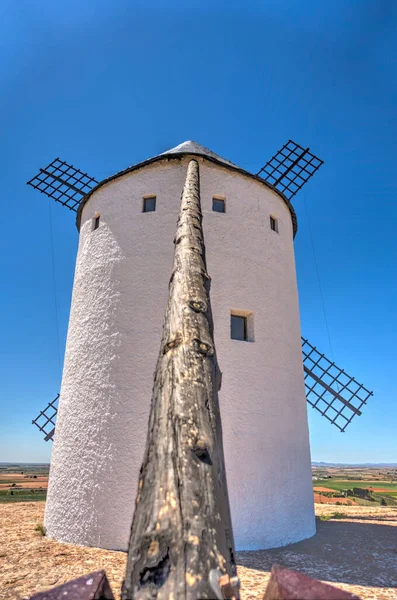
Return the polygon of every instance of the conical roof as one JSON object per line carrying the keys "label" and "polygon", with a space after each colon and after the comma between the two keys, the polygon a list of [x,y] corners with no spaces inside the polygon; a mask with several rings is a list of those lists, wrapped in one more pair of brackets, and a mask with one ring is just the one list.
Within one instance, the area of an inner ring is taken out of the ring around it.
{"label": "conical roof", "polygon": [[189,140],[180,144],[175,147],[164,152],[157,156],[173,154],[187,153],[188,154],[195,154],[203,156],[207,156],[230,166],[237,167],[235,164],[221,157],[207,148],[196,142],[191,140]]}
{"label": "conical roof", "polygon": [[259,176],[251,173],[245,170],[194,141],[188,140],[170,149],[140,163],[131,166],[103,180],[83,197],[77,212],[76,223],[78,230],[80,229],[80,222],[82,210],[90,197],[97,189],[115,179],[133,171],[143,168],[151,164],[162,160],[168,156],[173,157],[180,157],[184,155],[196,155],[206,157],[211,161],[217,164],[224,165],[232,170],[257,181],[274,191],[287,205],[291,214],[293,226],[293,233],[295,237],[297,229],[297,221],[295,212],[289,200],[277,189]]}

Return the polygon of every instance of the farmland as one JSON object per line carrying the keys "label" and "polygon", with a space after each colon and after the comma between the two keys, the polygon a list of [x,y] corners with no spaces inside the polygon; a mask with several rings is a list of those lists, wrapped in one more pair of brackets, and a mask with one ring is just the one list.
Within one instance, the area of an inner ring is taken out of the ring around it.
{"label": "farmland", "polygon": [[[393,468],[333,467],[326,468],[313,467],[313,490],[315,503],[331,505],[335,504],[349,506],[397,507],[397,469]],[[47,491],[49,469],[49,465],[23,464],[0,464],[0,504],[41,500],[45,500]]]}
{"label": "farmland", "polygon": [[370,506],[384,506],[397,507],[397,469],[393,468],[334,467],[326,468],[313,467],[313,488],[316,503]]}
{"label": "farmland", "polygon": [[0,464],[0,504],[8,503],[37,501],[46,499],[48,481],[49,465],[17,464]]}

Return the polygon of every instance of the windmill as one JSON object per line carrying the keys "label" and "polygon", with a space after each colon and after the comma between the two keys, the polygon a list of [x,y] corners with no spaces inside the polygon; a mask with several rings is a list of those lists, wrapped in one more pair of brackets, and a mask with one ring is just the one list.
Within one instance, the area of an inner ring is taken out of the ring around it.
{"label": "windmill", "polygon": [[[249,173],[194,142],[186,142],[173,149],[137,165],[131,167],[100,183],[94,178],[58,158],[51,163],[30,180],[28,184],[77,214],[77,224],[80,228],[84,208],[91,202],[91,216],[85,223],[85,227],[92,232],[100,230],[102,219],[107,220],[103,213],[101,196],[113,185],[115,197],[120,196],[117,202],[127,202],[128,189],[126,182],[123,190],[117,188],[117,182],[123,181],[127,182],[129,174],[134,174],[138,191],[131,186],[132,195],[140,194],[139,202],[143,202],[141,212],[156,212],[156,202],[162,202],[157,192],[158,186],[155,190],[147,189],[138,180],[143,172],[150,173],[153,168],[166,170],[171,164],[174,170],[161,185],[175,187],[179,170],[185,158],[192,155],[201,157],[209,170],[203,174],[202,189],[212,195],[212,212],[229,213],[228,196],[217,194],[215,189],[209,190],[209,182],[213,185],[211,177],[216,169],[225,171],[230,171],[241,178],[235,183],[242,186],[241,181],[254,180],[266,188],[266,193],[271,193],[269,221],[270,229],[273,233],[280,233],[280,238],[286,235],[286,217],[277,217],[277,205],[273,199],[277,196],[283,200],[283,206],[287,207],[291,220],[291,232],[296,233],[297,225],[296,216],[290,201],[318,170],[324,163],[309,150],[290,140],[255,174]],[[343,433],[355,415],[360,417],[362,408],[373,393],[330,360],[306,339],[301,337],[301,367],[304,372],[304,383],[307,403],[319,412]],[[259,332],[253,333],[253,315],[247,310],[232,310],[230,314],[231,339],[259,342]],[[46,441],[53,440],[56,424],[58,395],[40,413],[33,421],[43,434]],[[115,259],[110,268],[117,268],[119,258],[116,252],[123,253],[124,238],[117,248],[116,240],[109,238],[103,242],[109,245],[107,252],[114,253]],[[297,532],[291,539],[286,535],[280,537],[275,536],[275,540],[287,543],[306,536],[311,527],[309,514],[305,531]],[[243,546],[247,549],[260,542],[250,541],[253,534],[240,534],[237,526],[237,545]],[[54,532],[55,537],[79,543],[92,543],[92,538],[88,537],[83,540],[77,533],[65,537],[63,533]],[[126,544],[118,542],[104,541],[96,538],[95,544],[107,547],[119,547]],[[156,282],[147,277],[147,264],[143,271],[145,280],[150,286],[155,287]],[[69,335],[73,338],[73,346],[78,345],[78,335],[72,331]],[[145,230],[140,248],[144,252],[144,238],[149,233]],[[285,260],[292,272],[288,249]],[[114,296],[113,302],[121,302],[119,291]],[[113,380],[113,374],[106,373],[107,380]],[[126,299],[126,311],[132,311]],[[92,252],[101,251],[96,244]],[[85,274],[88,280],[91,276],[89,270]],[[87,288],[88,295],[95,284]],[[67,386],[69,375],[64,373]],[[288,335],[283,342],[288,346]],[[294,309],[294,300],[288,310]],[[78,317],[84,319],[84,311]],[[215,316],[215,332],[217,329],[217,321]],[[91,329],[91,337],[97,330]],[[125,233],[119,235],[118,243]],[[102,263],[103,268],[108,268],[106,263]],[[291,272],[291,281],[296,275]],[[226,423],[226,427],[237,427]],[[228,465],[227,450],[225,459]],[[124,225],[123,233],[128,231]],[[105,344],[102,353],[106,353]],[[241,433],[237,428],[233,432]],[[80,270],[83,273],[84,263]],[[225,180],[225,188],[229,185]],[[281,344],[278,339],[275,344]],[[114,201],[109,197],[108,202]],[[223,226],[219,220],[219,227]],[[280,227],[285,229],[279,232]]]}

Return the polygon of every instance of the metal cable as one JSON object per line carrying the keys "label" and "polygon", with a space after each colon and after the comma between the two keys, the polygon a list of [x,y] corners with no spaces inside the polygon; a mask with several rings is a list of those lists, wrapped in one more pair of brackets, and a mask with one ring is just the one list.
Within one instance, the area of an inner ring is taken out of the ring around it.
{"label": "metal cable", "polygon": [[50,197],[49,200],[49,211],[50,233],[50,240],[52,261],[53,281],[53,287],[54,303],[55,311],[56,329],[57,341],[58,359],[60,378],[62,374],[61,364],[60,343],[59,327],[58,312],[57,300],[56,287],[55,262],[54,244],[53,237],[53,228],[52,217],[51,204],[52,202]]}
{"label": "metal cable", "polygon": [[315,250],[314,242],[311,228],[310,223],[308,212],[305,193],[303,193],[304,204],[305,208],[306,216],[311,244],[315,266],[317,277],[320,294],[325,323],[329,344],[330,348],[330,352],[333,363],[334,361],[334,357],[329,327],[328,322],[327,314],[325,306],[324,297],[321,283],[318,266]]}

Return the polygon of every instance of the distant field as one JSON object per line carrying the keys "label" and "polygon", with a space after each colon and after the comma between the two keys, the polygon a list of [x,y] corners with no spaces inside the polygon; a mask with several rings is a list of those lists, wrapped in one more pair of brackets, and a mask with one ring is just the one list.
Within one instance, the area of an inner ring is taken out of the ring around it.
{"label": "distant field", "polygon": [[15,492],[12,496],[2,490],[0,493],[0,504],[18,502],[23,502],[42,501],[46,499],[46,492],[40,492],[36,490],[33,494],[22,491]]}
{"label": "distant field", "polygon": [[[365,469],[345,468],[319,469],[313,468],[313,475],[321,478],[313,480],[314,502],[324,504],[331,504],[356,505],[378,507],[386,503],[389,507],[397,507],[397,469],[393,470],[389,468],[381,469]],[[38,501],[46,499],[48,481],[49,465],[8,465],[0,464],[0,504],[9,503]],[[325,496],[324,494],[333,492],[337,494],[345,490],[353,490],[353,488],[369,489],[371,499],[363,497],[350,496],[338,498]],[[332,478],[323,478],[330,475]]]}
{"label": "distant field", "polygon": [[[397,495],[397,483],[391,483],[380,481],[356,480],[323,479],[325,480],[315,480],[313,483],[314,487],[321,487],[336,491],[340,491],[353,488],[353,487],[365,489],[372,489],[375,491],[386,491]],[[375,489],[379,487],[379,490]]]}
{"label": "distant field", "polygon": [[[321,469],[313,467],[313,475],[319,479],[313,479],[313,489],[315,502],[325,504],[342,504],[353,503],[357,505],[366,506],[397,507],[397,469],[391,468],[356,468],[352,467]],[[369,491],[364,496],[354,495],[350,495],[339,498],[335,496],[329,497],[325,494],[339,494],[347,490],[353,491],[353,487]]]}
{"label": "distant field", "polygon": [[30,481],[34,480],[47,479],[48,475],[41,473],[36,474],[32,474],[28,473],[28,474],[9,472],[11,473],[0,473],[0,482],[2,483],[6,481]]}
{"label": "distant field", "polygon": [[338,503],[342,505],[346,505],[353,506],[357,505],[357,500],[352,498],[330,498],[328,497],[315,492],[314,495],[314,502],[318,504],[331,504],[335,505],[337,501]]}
{"label": "distant field", "polygon": [[42,501],[46,499],[48,481],[49,465],[14,465],[6,466],[2,465],[0,468],[0,504],[8,503],[23,502]]}

